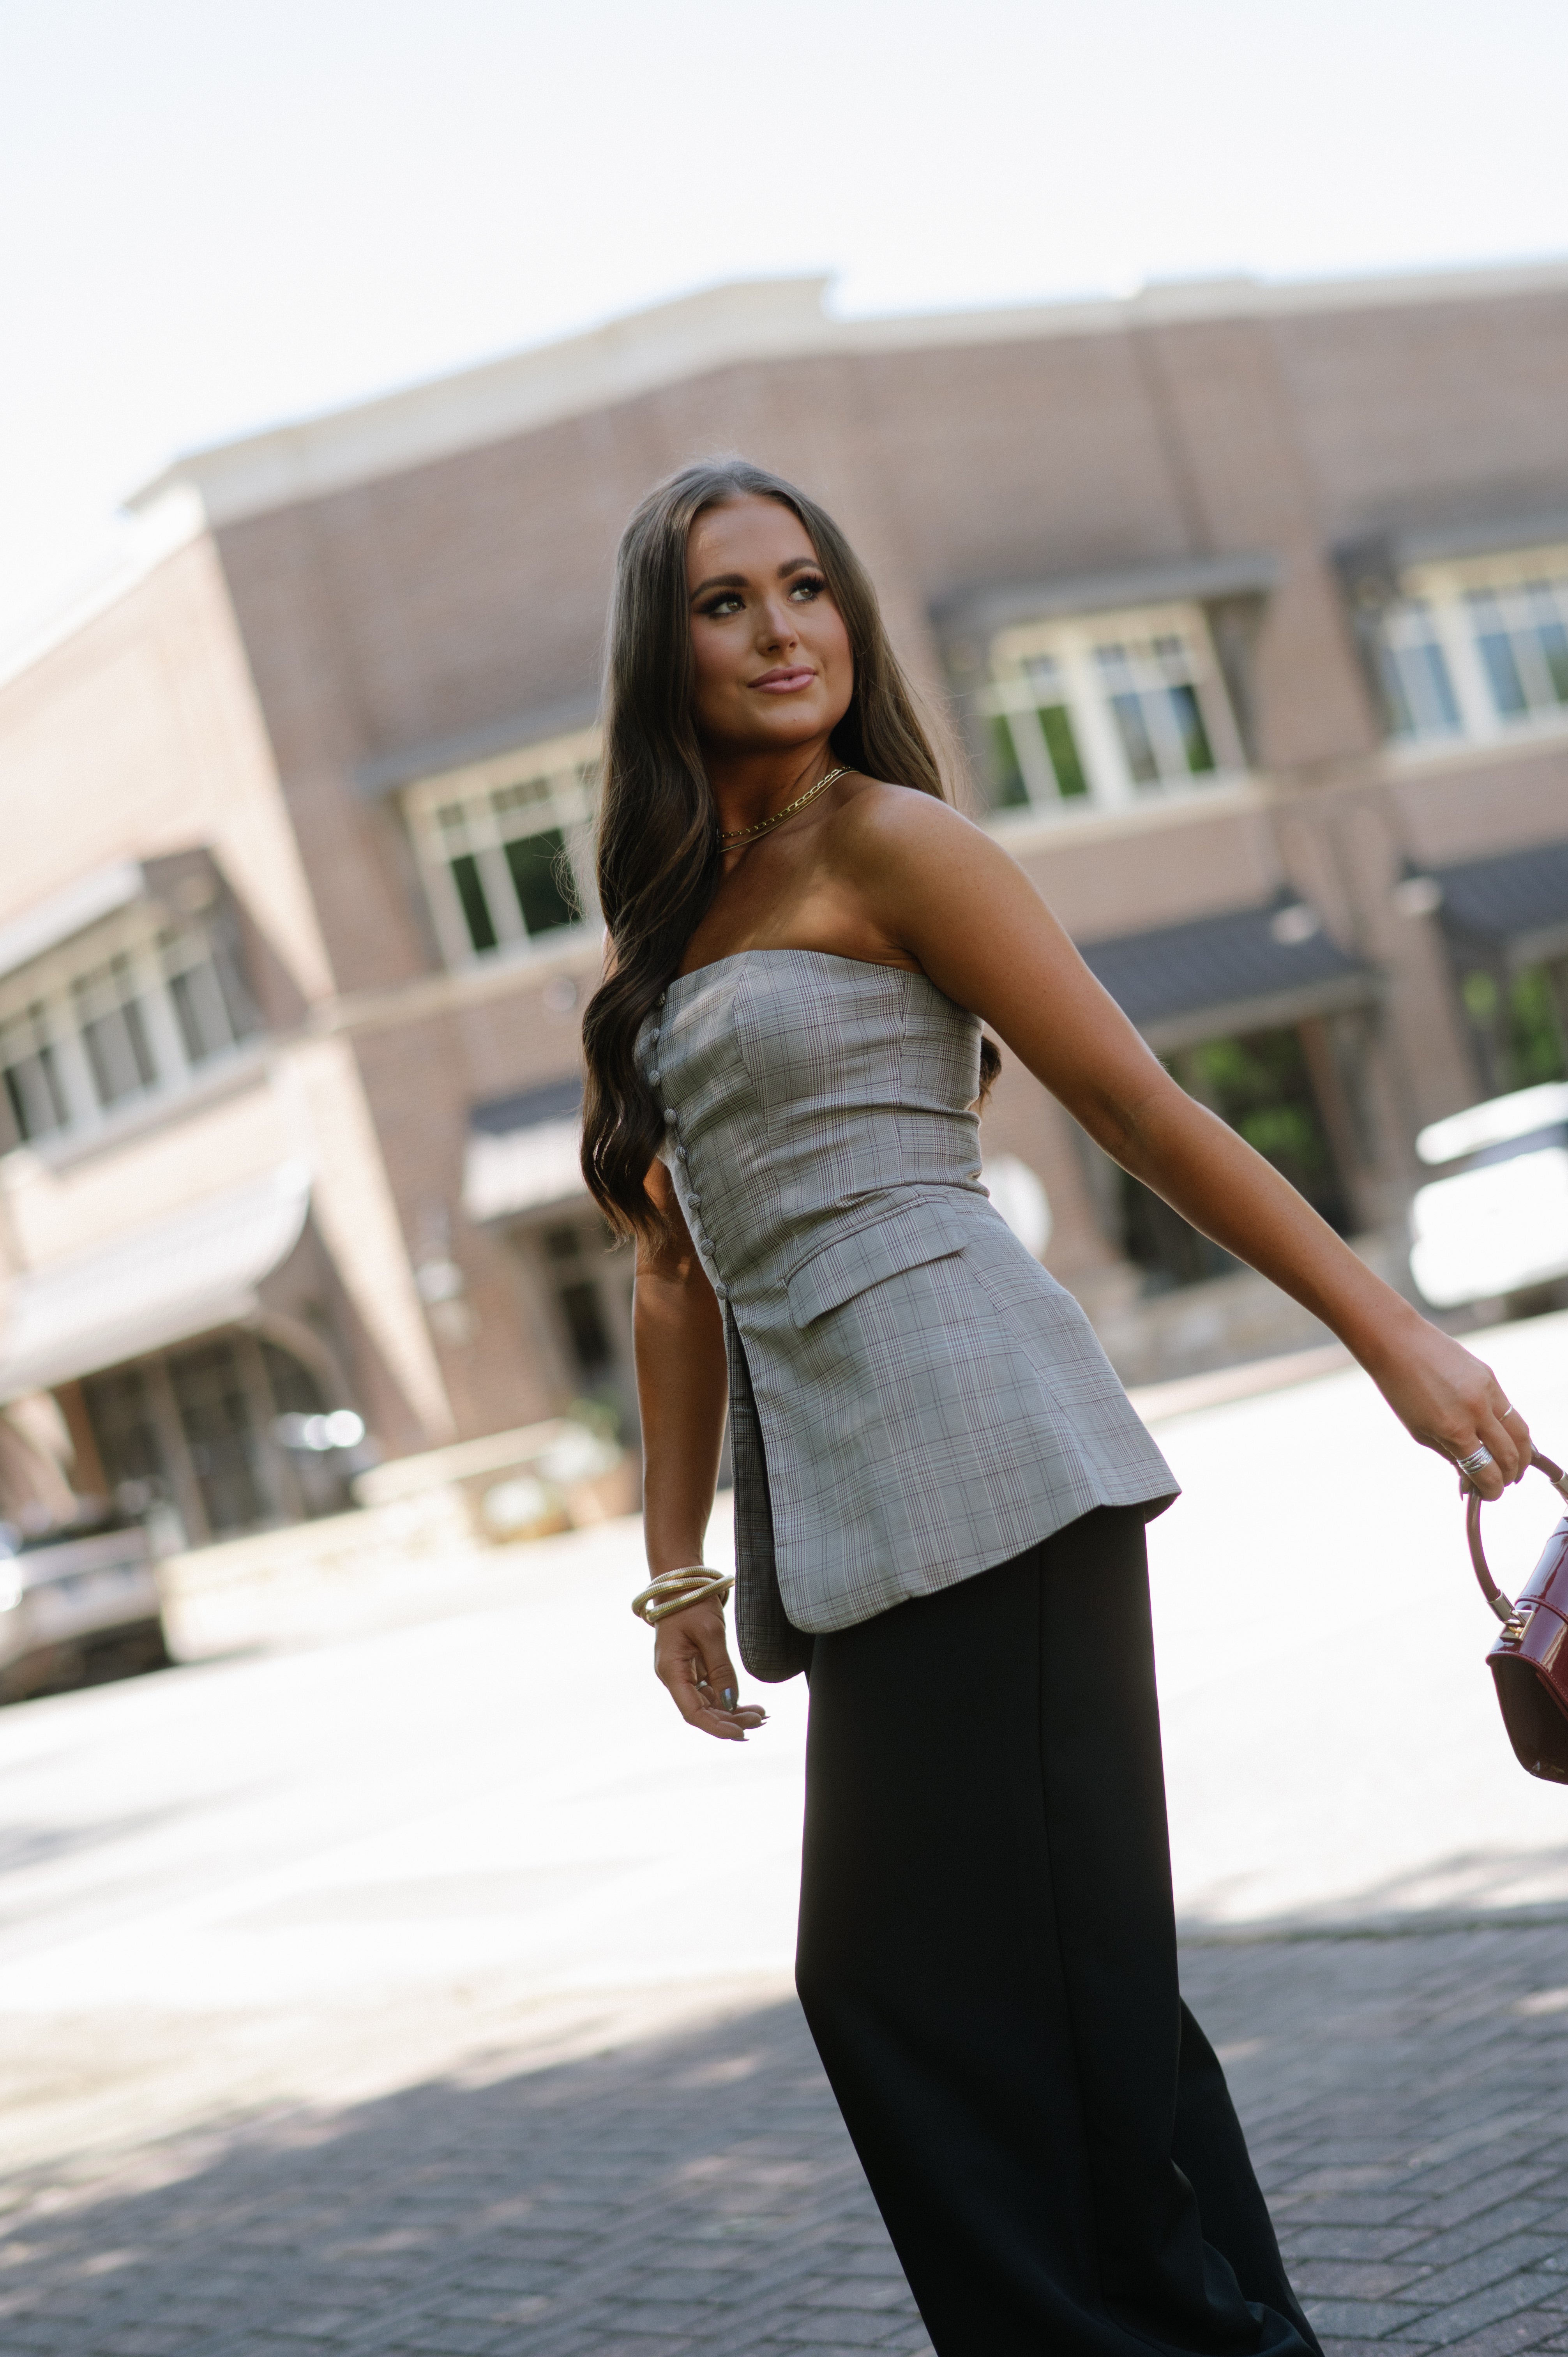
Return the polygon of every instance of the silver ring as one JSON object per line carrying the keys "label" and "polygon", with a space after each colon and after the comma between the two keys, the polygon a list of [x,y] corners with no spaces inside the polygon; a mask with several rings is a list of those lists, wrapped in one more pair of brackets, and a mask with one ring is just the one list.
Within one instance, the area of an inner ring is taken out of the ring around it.
{"label": "silver ring", "polygon": [[1483,1445],[1467,1456],[1456,1460],[1461,1472],[1471,1477],[1495,1462],[1492,1453]]}

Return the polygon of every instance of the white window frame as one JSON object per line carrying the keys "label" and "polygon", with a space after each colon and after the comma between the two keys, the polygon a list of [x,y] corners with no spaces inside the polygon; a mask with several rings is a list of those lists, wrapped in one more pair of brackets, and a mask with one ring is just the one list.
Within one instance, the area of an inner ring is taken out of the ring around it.
{"label": "white window frame", "polygon": [[[1236,784],[1247,774],[1240,741],[1202,607],[1185,602],[1052,619],[1012,626],[993,635],[989,647],[989,680],[978,701],[988,721],[1036,711],[1041,698],[1028,673],[1029,663],[1047,660],[1056,664],[1088,791],[1079,797],[1060,794],[1038,728],[1012,732],[1027,803],[1000,806],[993,817],[1138,810]],[[1144,645],[1174,636],[1185,646],[1188,683],[1195,694],[1215,767],[1206,771],[1173,770],[1150,782],[1135,780],[1119,729],[1098,651],[1116,645]]]}
{"label": "white window frame", "polygon": [[[602,748],[598,730],[587,729],[511,751],[413,782],[402,798],[443,958],[454,971],[500,960],[532,959],[598,930],[591,848],[595,798],[592,775]],[[530,937],[522,921],[502,845],[524,836],[508,833],[496,797],[528,785],[538,785],[538,821],[528,833],[561,832],[584,915],[578,922]],[[451,863],[465,852],[475,857],[496,941],[494,949],[475,949]],[[443,825],[442,813],[455,809],[463,814],[460,830]]]}
{"label": "white window frame", "polygon": [[1389,735],[1388,748],[1398,759],[1420,761],[1460,746],[1509,744],[1568,736],[1568,705],[1506,716],[1498,709],[1470,616],[1469,593],[1482,589],[1506,592],[1540,580],[1568,585],[1568,542],[1526,550],[1502,550],[1477,557],[1426,563],[1410,567],[1400,576],[1401,605],[1422,600],[1430,611],[1434,639],[1442,651],[1459,716],[1459,729],[1403,736]]}
{"label": "white window frame", "polygon": [[[8,1149],[48,1154],[57,1146],[75,1146],[184,1094],[256,1050],[260,1026],[198,1060],[189,1058],[166,977],[177,952],[183,963],[196,963],[202,952],[186,952],[185,942],[205,942],[211,929],[200,920],[171,927],[166,913],[144,905],[125,911],[0,979],[0,1062],[10,1026],[41,1008],[66,1117],[63,1123]],[[125,959],[134,996],[141,1008],[155,1075],[148,1084],[105,1104],[99,1098],[81,1028],[81,1014],[76,986],[118,958]]]}

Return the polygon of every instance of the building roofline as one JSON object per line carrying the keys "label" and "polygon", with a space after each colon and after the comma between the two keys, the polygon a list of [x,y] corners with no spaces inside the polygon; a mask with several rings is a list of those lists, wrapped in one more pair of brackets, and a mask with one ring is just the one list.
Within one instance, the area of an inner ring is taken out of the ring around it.
{"label": "building roofline", "polygon": [[1157,282],[1131,296],[993,308],[844,317],[826,309],[827,275],[730,282],[618,317],[598,328],[346,407],[246,436],[182,457],[129,498],[130,511],[149,520],[169,500],[199,499],[208,524],[219,528],[543,427],[726,366],[773,359],[865,355],[1121,332],[1137,327],[1443,304],[1568,292],[1568,259],[1547,262],[1281,284],[1241,277]]}

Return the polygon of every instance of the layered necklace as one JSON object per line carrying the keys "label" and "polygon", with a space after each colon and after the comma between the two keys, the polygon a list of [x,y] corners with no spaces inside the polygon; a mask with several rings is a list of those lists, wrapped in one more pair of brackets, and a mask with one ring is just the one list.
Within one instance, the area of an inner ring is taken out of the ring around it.
{"label": "layered necklace", "polygon": [[831,785],[848,771],[849,765],[841,765],[832,769],[811,788],[773,815],[747,828],[719,834],[720,848],[732,847],[767,834],[812,802]]}

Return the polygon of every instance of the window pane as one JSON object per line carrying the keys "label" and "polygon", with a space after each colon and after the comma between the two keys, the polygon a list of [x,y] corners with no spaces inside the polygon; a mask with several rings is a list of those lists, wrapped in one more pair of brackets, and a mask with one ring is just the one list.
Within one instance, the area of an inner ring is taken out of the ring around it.
{"label": "window pane", "polygon": [[197,1064],[233,1044],[227,1006],[212,963],[209,959],[170,977],[170,989],[186,1052],[191,1064]]}
{"label": "window pane", "polygon": [[0,1038],[0,1065],[4,1070],[5,1086],[17,1133],[24,1141],[67,1126],[69,1113],[41,1005],[33,1005],[25,1017],[6,1027]]}
{"label": "window pane", "polygon": [[263,1339],[260,1347],[275,1407],[280,1415],[296,1414],[312,1415],[323,1413],[328,1405],[314,1374],[291,1352]]}
{"label": "window pane", "polygon": [[130,1367],[119,1372],[88,1378],[81,1385],[87,1414],[107,1480],[113,1490],[126,1483],[150,1484],[157,1492],[167,1495],[171,1488],[146,1377],[141,1367]]}
{"label": "window pane", "polygon": [[1555,697],[1559,704],[1568,704],[1568,630],[1562,621],[1553,617],[1542,622],[1539,630],[1540,642]]}
{"label": "window pane", "polygon": [[1089,790],[1069,711],[1061,705],[1040,707],[1037,716],[1059,792],[1064,799],[1085,797]]}
{"label": "window pane", "polygon": [[993,760],[993,801],[996,807],[1015,807],[1027,802],[1028,795],[1014,739],[1010,717],[1003,714],[991,716],[989,726]]}
{"label": "window pane", "polygon": [[1120,694],[1112,696],[1112,705],[1131,773],[1138,784],[1158,783],[1159,770],[1140,700],[1134,694]]}
{"label": "window pane", "polygon": [[259,1438],[233,1345],[219,1342],[173,1355],[167,1363],[177,1405],[208,1520],[214,1534],[250,1527],[266,1517],[267,1502],[261,1475]]}
{"label": "window pane", "polygon": [[1424,601],[1412,599],[1390,608],[1382,618],[1380,638],[1380,665],[1390,731],[1396,737],[1414,738],[1456,734],[1462,725],[1445,659],[1434,630],[1430,611]]}
{"label": "window pane", "polygon": [[476,860],[472,855],[465,854],[450,861],[450,870],[461,904],[472,948],[477,952],[489,951],[497,946],[498,935],[490,915]]}
{"label": "window pane", "polygon": [[558,866],[565,851],[563,833],[558,828],[504,845],[504,854],[516,893],[524,927],[530,937],[579,922],[578,912],[566,897]]}
{"label": "window pane", "polygon": [[139,1005],[134,1000],[81,1024],[81,1034],[100,1103],[106,1108],[150,1088],[156,1076]]}
{"label": "window pane", "polygon": [[1508,636],[1500,628],[1477,631],[1477,641],[1495,705],[1501,716],[1509,716],[1526,713],[1529,704],[1512,646]]}
{"label": "window pane", "polygon": [[1187,770],[1190,774],[1210,773],[1216,766],[1194,687],[1188,684],[1171,686],[1166,692],[1183,747]]}
{"label": "window pane", "polygon": [[561,1286],[557,1296],[570,1340],[573,1355],[579,1373],[588,1379],[600,1373],[613,1362],[613,1351],[602,1313],[596,1284],[589,1278]]}

